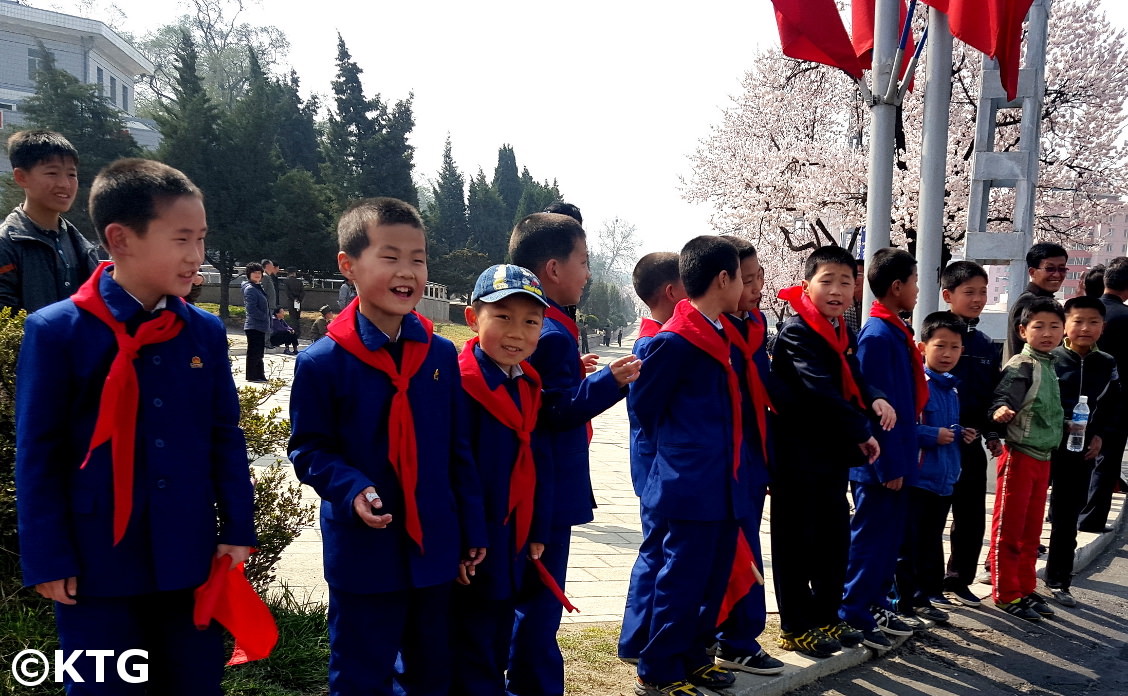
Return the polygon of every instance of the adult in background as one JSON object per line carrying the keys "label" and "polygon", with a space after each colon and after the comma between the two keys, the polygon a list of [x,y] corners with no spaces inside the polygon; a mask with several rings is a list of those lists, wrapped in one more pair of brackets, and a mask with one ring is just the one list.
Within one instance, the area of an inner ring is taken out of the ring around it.
{"label": "adult in background", "polygon": [[1104,275],[1106,268],[1105,264],[1100,264],[1091,268],[1082,275],[1081,280],[1081,294],[1089,297],[1100,298],[1105,294]]}
{"label": "adult in background", "polygon": [[346,278],[339,290],[338,299],[338,308],[342,310],[357,296],[357,294],[355,286],[351,280]]}
{"label": "adult in background", "polygon": [[244,331],[247,338],[246,369],[246,379],[250,382],[266,382],[264,356],[266,339],[270,329],[270,309],[266,293],[262,285],[263,267],[258,263],[252,262],[247,264],[245,271],[246,278],[241,285],[243,293],[245,313]]}
{"label": "adult in background", "polygon": [[263,268],[263,276],[261,284],[266,294],[269,307],[273,309],[281,305],[278,295],[278,289],[276,283],[276,275],[279,268],[269,259],[264,259],[260,262]]}
{"label": "adult in background", "polygon": [[1018,336],[1018,324],[1024,309],[1038,297],[1053,297],[1063,283],[1067,274],[1068,253],[1063,247],[1055,243],[1044,242],[1033,245],[1026,255],[1026,260],[1030,281],[1025,290],[1012,304],[1008,319],[1008,339],[1003,359],[1004,363],[1012,356],[1021,352],[1025,342]]}
{"label": "adult in background", "polygon": [[299,337],[301,336],[300,319],[301,304],[305,294],[304,285],[296,270],[290,270],[283,282],[285,298],[283,305],[288,308],[290,320],[289,325],[293,327]]}
{"label": "adult in background", "polygon": [[861,328],[863,313],[862,301],[865,284],[864,259],[857,259],[857,271],[855,275],[855,282],[853,296],[851,306],[847,308],[843,316],[848,327],[856,334]]}
{"label": "adult in background", "polygon": [[[1128,404],[1128,398],[1122,389],[1119,426],[1103,439],[1101,454],[1093,463],[1087,502],[1081,511],[1078,522],[1078,530],[1093,533],[1102,533],[1111,530],[1107,525],[1113,490],[1121,475],[1124,451],[1128,435],[1125,431],[1125,422],[1128,418],[1125,408]],[[1125,375],[1128,368],[1128,307],[1123,303],[1128,297],[1128,257],[1118,257],[1109,262],[1104,274],[1105,294],[1100,298],[1105,307],[1104,330],[1099,340],[1099,349],[1115,357],[1118,374]]]}

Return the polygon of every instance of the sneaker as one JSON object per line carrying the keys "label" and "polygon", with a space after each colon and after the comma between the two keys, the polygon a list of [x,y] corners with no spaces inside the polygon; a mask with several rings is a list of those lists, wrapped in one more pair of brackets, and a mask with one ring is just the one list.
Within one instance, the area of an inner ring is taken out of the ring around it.
{"label": "sneaker", "polygon": [[950,589],[947,594],[957,604],[967,607],[980,607],[983,601],[970,590],[969,586],[963,585],[961,586],[955,586]]}
{"label": "sneaker", "polygon": [[637,666],[639,659],[637,656],[633,657],[618,656],[618,659],[622,662],[629,665]]}
{"label": "sneaker", "polygon": [[995,602],[996,607],[1013,616],[1032,622],[1037,622],[1042,621],[1043,617],[1029,606],[1029,602],[1026,598],[1022,598],[1009,603]]}
{"label": "sneaker", "polygon": [[881,630],[876,628],[862,631],[863,637],[863,645],[871,648],[875,650],[888,650],[893,647],[892,643]]}
{"label": "sneaker", "polygon": [[707,696],[688,681],[678,681],[662,684],[644,682],[641,677],[636,677],[634,688],[635,696]]}
{"label": "sneaker", "polygon": [[956,604],[943,595],[928,596],[928,600],[931,605],[938,607],[944,610],[949,610],[955,607]]}
{"label": "sneaker", "polygon": [[904,620],[891,610],[883,607],[873,607],[873,615],[879,629],[888,634],[899,636],[912,636],[913,630]]}
{"label": "sneaker", "polygon": [[948,623],[950,618],[948,613],[940,609],[930,605],[914,608],[916,616],[924,619],[938,623]]}
{"label": "sneaker", "polygon": [[712,690],[724,689],[732,686],[735,682],[735,675],[730,671],[719,667],[713,663],[706,663],[691,672],[688,679],[693,685],[700,686]]}
{"label": "sneaker", "polygon": [[768,654],[762,648],[756,655],[726,655],[723,650],[718,650],[715,660],[715,665],[731,670],[736,670],[759,675],[773,675],[781,673],[784,669],[784,663]]}
{"label": "sneaker", "polygon": [[990,570],[985,568],[980,574],[976,576],[975,581],[977,583],[987,585],[992,585],[992,579]]}
{"label": "sneaker", "polygon": [[[913,613],[906,613],[904,610],[897,613],[897,618],[901,621],[912,631],[924,630],[930,627],[932,623],[927,621]],[[910,607],[907,612],[915,612]]]}
{"label": "sneaker", "polygon": [[792,651],[798,651],[816,658],[825,658],[841,650],[841,644],[819,629],[810,629],[801,634],[782,632],[779,639],[779,646],[785,650]]}
{"label": "sneaker", "polygon": [[1041,558],[1045,557],[1048,551],[1047,546],[1043,544],[1038,544],[1038,557]]}
{"label": "sneaker", "polygon": [[1039,614],[1044,617],[1054,616],[1056,612],[1049,605],[1044,598],[1036,593],[1032,593],[1025,598],[1030,608]]}
{"label": "sneaker", "polygon": [[820,630],[831,638],[838,641],[843,648],[853,648],[862,644],[863,640],[863,636],[862,631],[854,628],[844,621],[841,621],[836,624],[822,627]]}
{"label": "sneaker", "polygon": [[1053,599],[1063,606],[1068,607],[1076,607],[1077,603],[1070,593],[1068,588],[1050,588],[1052,593]]}

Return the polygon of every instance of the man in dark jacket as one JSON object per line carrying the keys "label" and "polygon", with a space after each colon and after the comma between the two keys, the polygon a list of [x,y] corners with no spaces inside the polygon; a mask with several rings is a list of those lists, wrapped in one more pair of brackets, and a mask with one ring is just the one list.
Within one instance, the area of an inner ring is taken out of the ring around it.
{"label": "man in dark jacket", "polygon": [[1025,307],[1037,297],[1053,297],[1064,281],[1067,273],[1068,253],[1062,246],[1054,243],[1039,243],[1032,246],[1026,256],[1026,260],[1030,281],[1025,290],[1014,302],[1010,310],[1008,320],[1009,331],[1004,362],[1012,356],[1020,353],[1025,342],[1018,336],[1018,324]]}
{"label": "man in dark jacket", "polygon": [[297,270],[291,270],[283,281],[284,293],[286,301],[284,305],[289,310],[290,324],[300,337],[302,334],[300,326],[300,306],[305,294],[304,286],[301,279],[298,274]]}

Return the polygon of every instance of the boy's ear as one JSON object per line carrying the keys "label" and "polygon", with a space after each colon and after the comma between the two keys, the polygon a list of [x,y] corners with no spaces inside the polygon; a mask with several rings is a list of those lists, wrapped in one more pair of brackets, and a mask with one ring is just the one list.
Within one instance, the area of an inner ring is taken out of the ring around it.
{"label": "boy's ear", "polygon": [[946,303],[951,304],[952,294],[950,290],[944,289],[942,291],[942,298]]}
{"label": "boy's ear", "polygon": [[476,333],[478,332],[478,328],[477,315],[472,305],[467,305],[464,309],[464,317],[468,327]]}
{"label": "boy's ear", "polygon": [[22,188],[27,188],[27,172],[22,168],[13,168],[13,176],[15,183]]}
{"label": "boy's ear", "polygon": [[554,258],[550,258],[545,263],[543,269],[543,273],[536,273],[537,277],[542,281],[547,278],[553,281],[557,281],[559,274],[559,268],[560,262]]}
{"label": "boy's ear", "polygon": [[128,251],[130,238],[135,235],[129,227],[119,223],[111,223],[104,229],[104,235],[106,242],[106,250],[114,257],[126,255]]}
{"label": "boy's ear", "polygon": [[338,262],[338,266],[340,271],[344,277],[350,280],[354,280],[352,265],[352,260],[350,256],[343,251],[340,251],[337,258]]}
{"label": "boy's ear", "polygon": [[805,279],[800,282],[801,283],[803,294],[809,294],[810,281]]}
{"label": "boy's ear", "polygon": [[918,350],[921,354],[922,356],[925,352],[926,344],[925,342],[918,342],[917,345]]}

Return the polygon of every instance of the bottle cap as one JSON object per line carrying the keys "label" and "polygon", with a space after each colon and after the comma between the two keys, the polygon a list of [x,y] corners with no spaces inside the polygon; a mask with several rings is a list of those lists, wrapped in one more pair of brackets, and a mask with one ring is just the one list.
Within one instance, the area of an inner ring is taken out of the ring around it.
{"label": "bottle cap", "polygon": [[1082,404],[1088,404],[1088,396],[1086,395],[1081,395],[1079,398],[1079,403]]}

